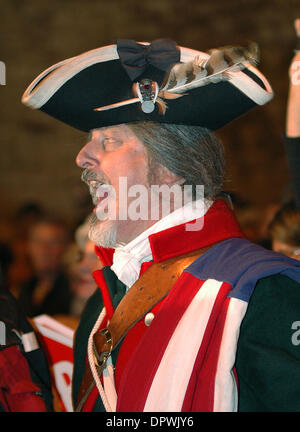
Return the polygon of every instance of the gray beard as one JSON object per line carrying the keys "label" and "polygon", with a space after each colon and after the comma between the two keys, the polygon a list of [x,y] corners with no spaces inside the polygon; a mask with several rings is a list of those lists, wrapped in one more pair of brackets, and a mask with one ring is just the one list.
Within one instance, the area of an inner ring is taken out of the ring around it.
{"label": "gray beard", "polygon": [[92,214],[90,221],[90,227],[88,236],[92,242],[99,246],[107,248],[116,248],[117,230],[117,226],[115,222],[108,220],[103,222],[98,219],[96,215]]}

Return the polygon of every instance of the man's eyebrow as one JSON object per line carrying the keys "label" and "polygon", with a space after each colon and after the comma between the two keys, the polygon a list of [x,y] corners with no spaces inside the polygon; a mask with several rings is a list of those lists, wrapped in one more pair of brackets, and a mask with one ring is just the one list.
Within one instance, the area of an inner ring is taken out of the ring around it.
{"label": "man's eyebrow", "polygon": [[[119,128],[118,127],[114,127],[109,126],[101,128],[101,133],[102,139],[108,137],[113,136],[113,137],[121,139],[123,136],[124,138],[124,131],[119,130]],[[91,130],[88,134],[87,139],[87,143],[93,140],[93,130]]]}
{"label": "man's eyebrow", "polygon": [[124,135],[123,134],[120,130],[116,128],[116,129],[111,128],[111,129],[104,130],[103,132],[103,136],[106,137],[111,137],[111,136],[116,138],[120,138]]}

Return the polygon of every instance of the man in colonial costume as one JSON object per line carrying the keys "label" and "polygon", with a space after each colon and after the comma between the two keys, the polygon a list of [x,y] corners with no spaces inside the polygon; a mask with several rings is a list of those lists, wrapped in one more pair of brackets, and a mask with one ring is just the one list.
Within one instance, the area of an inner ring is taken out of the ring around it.
{"label": "man in colonial costume", "polygon": [[172,40],[160,39],[148,44],[121,39],[117,44],[92,50],[54,65],[37,77],[23,95],[23,103],[48,114],[82,131],[90,132],[90,139],[77,155],[77,165],[83,169],[82,178],[89,186],[95,207],[90,236],[105,267],[93,274],[100,288],[91,298],[83,314],[75,342],[75,367],[73,389],[74,408],[78,411],[280,411],[299,410],[300,386],[300,353],[297,336],[300,305],[300,263],[257,246],[246,240],[225,200],[220,198],[224,173],[224,159],[222,147],[213,132],[254,107],[268,102],[273,96],[270,84],[255,66],[257,55],[256,46],[219,48],[206,53],[178,46]]}

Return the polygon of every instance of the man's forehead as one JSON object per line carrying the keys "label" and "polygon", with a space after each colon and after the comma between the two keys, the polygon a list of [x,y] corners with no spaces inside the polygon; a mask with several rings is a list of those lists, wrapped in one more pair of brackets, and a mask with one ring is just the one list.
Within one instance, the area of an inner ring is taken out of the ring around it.
{"label": "man's forehead", "polygon": [[126,124],[119,124],[117,125],[107,126],[105,127],[94,129],[90,131],[89,137],[92,138],[96,136],[108,135],[114,135],[127,134],[132,133]]}

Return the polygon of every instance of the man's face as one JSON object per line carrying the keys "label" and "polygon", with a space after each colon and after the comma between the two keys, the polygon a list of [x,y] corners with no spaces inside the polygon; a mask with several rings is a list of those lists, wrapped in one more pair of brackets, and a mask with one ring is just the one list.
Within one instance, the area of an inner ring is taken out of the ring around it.
{"label": "man's face", "polygon": [[[95,207],[94,214],[91,224],[90,237],[92,241],[101,246],[108,247],[114,247],[118,244],[127,243],[133,239],[156,221],[149,220],[132,220],[128,217],[124,220],[119,217],[120,211],[125,213],[133,199],[129,197],[125,198],[120,190],[120,179],[126,179],[127,189],[135,185],[141,185],[149,190],[148,177],[148,162],[146,150],[142,143],[126,125],[118,125],[92,131],[91,140],[82,148],[77,157],[76,162],[78,166],[84,169],[82,178],[89,186]],[[103,220],[100,216],[114,198],[115,202],[116,218]],[[108,193],[107,185],[114,190],[115,198]]]}
{"label": "man's face", "polygon": [[28,250],[34,268],[37,273],[56,272],[60,269],[63,255],[66,249],[67,245],[66,233],[64,231],[62,227],[49,223],[40,223],[33,227],[30,233],[28,241]]}
{"label": "man's face", "polygon": [[272,242],[272,250],[276,252],[280,253],[297,260],[300,260],[300,248],[295,246],[289,245],[286,243],[284,243],[275,239]]}
{"label": "man's face", "polygon": [[102,268],[103,267],[99,260],[98,256],[95,253],[95,246],[92,241],[88,240],[79,250],[79,255],[78,259],[71,264],[69,268],[70,279],[72,283],[72,289],[78,297],[85,299],[89,298],[93,293],[97,286],[94,279],[92,275],[93,272]]}

